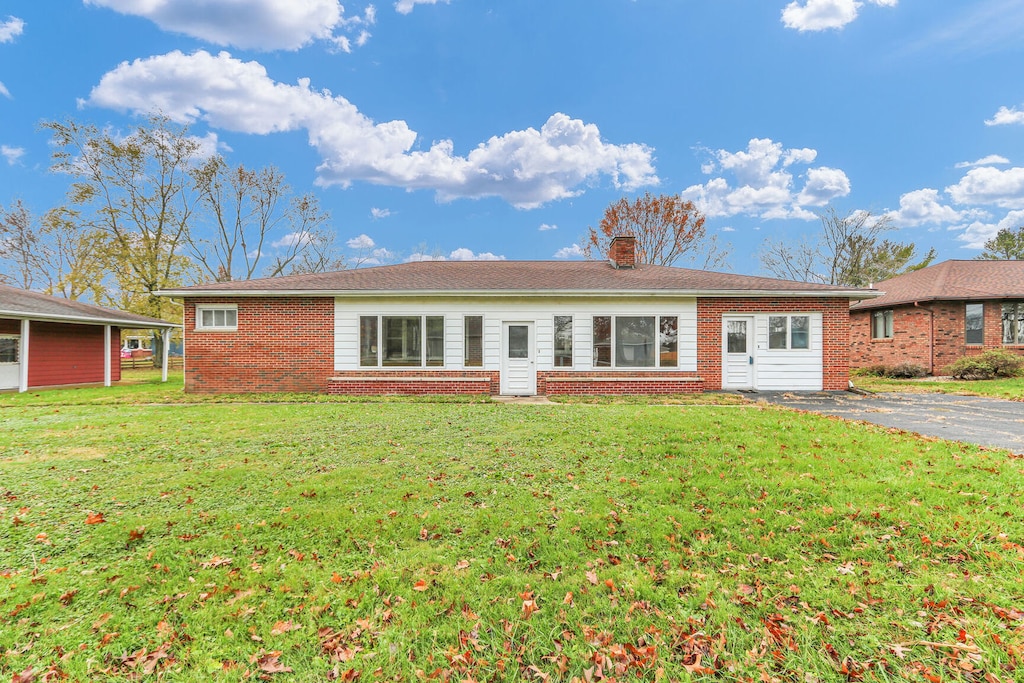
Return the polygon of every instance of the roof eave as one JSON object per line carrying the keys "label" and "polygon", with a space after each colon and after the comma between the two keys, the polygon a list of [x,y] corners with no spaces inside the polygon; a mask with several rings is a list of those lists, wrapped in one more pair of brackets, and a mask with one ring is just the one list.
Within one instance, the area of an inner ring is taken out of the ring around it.
{"label": "roof eave", "polygon": [[423,298],[444,296],[471,297],[614,297],[618,298],[664,296],[738,298],[745,297],[768,298],[841,298],[862,300],[881,296],[882,292],[871,290],[718,290],[696,289],[611,289],[569,290],[537,289],[422,290],[387,290],[165,290],[154,292],[159,296],[182,298],[213,298],[222,297],[245,298],[284,297],[329,297],[362,298],[391,297],[397,296]]}
{"label": "roof eave", "polygon": [[182,328],[180,324],[163,321],[158,322],[151,322],[125,319],[76,316],[55,314],[49,314],[21,311],[0,310],[0,317],[16,319],[75,323],[79,324],[108,325],[121,327],[142,329],[153,328]]}

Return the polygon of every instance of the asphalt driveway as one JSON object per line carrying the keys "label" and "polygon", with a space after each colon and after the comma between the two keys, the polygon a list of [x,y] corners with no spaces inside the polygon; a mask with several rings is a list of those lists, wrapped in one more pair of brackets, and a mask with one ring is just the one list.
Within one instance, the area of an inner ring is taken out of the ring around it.
{"label": "asphalt driveway", "polygon": [[1018,454],[1024,454],[1024,403],[981,397],[940,394],[917,394],[887,393],[864,396],[848,392],[797,393],[785,392],[760,392],[750,397],[777,405],[855,420],[941,438],[986,446],[1004,448]]}

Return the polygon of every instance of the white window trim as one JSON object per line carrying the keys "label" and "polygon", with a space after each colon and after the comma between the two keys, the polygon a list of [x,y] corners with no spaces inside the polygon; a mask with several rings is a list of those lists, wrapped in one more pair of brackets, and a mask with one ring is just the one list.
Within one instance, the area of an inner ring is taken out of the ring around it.
{"label": "white window trim", "polygon": [[[575,358],[576,352],[575,325],[575,316],[571,314],[557,314],[552,317],[552,368],[557,371],[574,369],[576,364]],[[569,360],[569,365],[565,366],[561,366],[555,365],[557,338],[558,329],[556,321],[557,318],[569,318],[569,324],[570,349]]]}
{"label": "white window trim", "polygon": [[14,361],[0,361],[0,365],[4,365],[11,366],[20,364],[22,352],[21,336],[18,334],[0,334],[0,339],[14,339],[16,343],[15,347],[17,352],[16,357]]}
{"label": "white window trim", "polygon": [[[678,356],[679,351],[678,340],[679,320],[683,317],[677,313],[619,313],[605,314],[601,313],[590,316],[591,343],[592,347],[595,342],[593,334],[594,318],[607,317],[611,319],[610,341],[611,345],[611,364],[607,366],[598,366],[596,362],[596,354],[592,355],[591,366],[594,371],[641,372],[662,371],[669,372],[680,371]],[[616,319],[621,317],[653,317],[655,321],[655,364],[651,366],[620,366],[616,364],[616,346],[617,342]],[[677,318],[677,361],[676,365],[661,366],[660,336],[661,324],[661,318]],[[576,351],[574,345],[574,356]]]}
{"label": "white window trim", "polygon": [[[444,353],[445,345],[449,341],[445,326],[447,318],[444,314],[435,314],[413,313],[408,314],[394,313],[362,315],[358,317],[377,317],[377,365],[358,365],[362,369],[384,369],[390,371],[397,371],[440,370],[447,367],[446,358]],[[421,322],[421,359],[419,365],[384,365],[384,318],[419,318]],[[427,356],[428,333],[427,324],[427,318],[442,318],[442,353],[440,365],[428,365]],[[357,323],[357,349],[361,350],[361,325]]]}
{"label": "white window trim", "polygon": [[[232,332],[238,329],[237,323],[238,319],[237,308],[237,304],[197,304],[195,316],[195,331],[222,332]],[[202,322],[202,313],[205,311],[213,311],[215,310],[231,310],[235,312],[235,325],[231,326],[204,326]]]}
{"label": "white window trim", "polygon": [[[772,313],[767,316],[768,351],[777,351],[806,352],[811,350],[813,342],[811,335],[811,313],[791,313],[787,314],[777,313]],[[799,317],[807,318],[807,347],[794,348],[792,344],[792,318]],[[771,318],[777,318],[779,317],[786,318],[786,347],[771,347]]]}

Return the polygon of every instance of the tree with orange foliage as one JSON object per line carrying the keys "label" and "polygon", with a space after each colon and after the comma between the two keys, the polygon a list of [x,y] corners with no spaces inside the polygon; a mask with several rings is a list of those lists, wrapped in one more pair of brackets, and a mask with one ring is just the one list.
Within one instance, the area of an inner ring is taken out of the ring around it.
{"label": "tree with orange foliage", "polygon": [[606,258],[613,237],[627,234],[636,238],[636,263],[670,266],[682,258],[688,265],[706,270],[724,267],[729,254],[730,244],[720,248],[715,235],[709,236],[705,229],[705,217],[691,201],[685,201],[677,195],[652,195],[648,193],[631,201],[625,197],[608,206],[597,229],[590,227],[582,251],[588,259]]}

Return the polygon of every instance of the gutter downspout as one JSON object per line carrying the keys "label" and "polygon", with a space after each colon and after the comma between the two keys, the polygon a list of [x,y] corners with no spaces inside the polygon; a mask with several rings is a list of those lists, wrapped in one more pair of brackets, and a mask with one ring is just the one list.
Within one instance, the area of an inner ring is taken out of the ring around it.
{"label": "gutter downspout", "polygon": [[934,309],[930,307],[925,307],[920,305],[920,302],[914,301],[914,307],[927,311],[930,317],[929,334],[929,375],[933,377],[935,364],[934,360],[935,354],[934,344],[935,340],[934,315]]}

